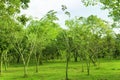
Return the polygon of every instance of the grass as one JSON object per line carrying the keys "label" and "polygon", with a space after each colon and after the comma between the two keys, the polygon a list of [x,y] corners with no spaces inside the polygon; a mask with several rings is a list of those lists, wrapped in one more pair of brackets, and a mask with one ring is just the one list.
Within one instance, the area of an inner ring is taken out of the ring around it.
{"label": "grass", "polygon": [[[7,71],[3,71],[3,75],[1,77],[0,75],[0,80],[65,80],[65,62],[48,62],[50,63],[45,63],[42,65],[40,65],[39,69],[39,73],[35,73],[35,66],[29,66],[28,71],[28,78],[23,78],[23,69],[22,65],[18,65],[10,66]],[[98,67],[93,66],[93,64],[91,64],[91,66],[90,75],[88,76],[86,72],[86,70],[83,72],[81,72],[81,63],[79,62],[70,62],[69,65],[69,79],[72,80],[120,80],[120,60],[113,60],[109,61],[101,61],[100,66]],[[86,69],[86,66],[83,68]]]}

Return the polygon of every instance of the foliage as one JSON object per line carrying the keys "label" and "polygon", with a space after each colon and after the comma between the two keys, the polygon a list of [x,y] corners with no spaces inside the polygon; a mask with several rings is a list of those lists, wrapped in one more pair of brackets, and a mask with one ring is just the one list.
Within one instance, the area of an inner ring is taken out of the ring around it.
{"label": "foliage", "polygon": [[102,5],[103,4],[102,10],[103,9],[108,9],[109,11],[109,16],[113,18],[114,21],[118,21],[119,23],[120,19],[120,14],[119,16],[120,12],[120,7],[119,9],[120,5],[120,1],[118,0],[82,0],[82,1],[86,6],[91,5],[95,5],[99,3],[99,1]]}
{"label": "foliage", "polygon": [[[65,25],[67,26],[67,29],[62,29],[58,23],[56,22],[60,19],[56,16],[57,11],[51,10],[44,16],[40,19],[39,20],[35,20],[29,17],[26,17],[26,15],[22,15],[18,16],[19,12],[20,14],[20,9],[26,9],[29,7],[28,4],[31,0],[0,0],[0,75],[2,74],[3,70],[3,64],[6,71],[8,66],[8,65],[12,66],[16,62],[20,65],[24,67],[24,77],[26,77],[29,73],[27,72],[34,72],[33,67],[27,67],[30,65],[35,65],[35,67],[37,74],[33,75],[38,75],[44,73],[46,76],[48,72],[49,77],[49,71],[53,72],[53,73],[56,77],[56,70],[52,69],[51,70],[47,69],[46,73],[42,72],[38,73],[39,72],[39,68],[41,68],[41,71],[45,69],[47,64],[49,64],[50,68],[57,68],[58,67],[58,74],[62,75],[60,79],[64,77],[62,73],[64,72],[63,68],[67,67],[66,68],[66,80],[69,80],[68,76],[72,75],[73,79],[75,75],[76,74],[83,78],[81,73],[79,75],[81,68],[84,75],[84,71],[87,71],[88,76],[90,74],[97,76],[97,77],[103,73],[96,70],[94,69],[98,69],[103,70],[103,68],[101,68],[100,64],[99,60],[102,58],[106,60],[115,59],[120,59],[120,45],[119,40],[120,42],[120,36],[119,34],[115,34],[113,30],[114,27],[119,27],[120,16],[119,15],[120,11],[119,6],[119,0],[82,0],[82,1],[86,6],[99,4],[99,2],[103,4],[103,9],[108,9],[109,11],[109,16],[113,17],[115,23],[111,25],[106,21],[101,19],[94,15],[91,15],[86,18],[84,17],[77,17],[70,19],[71,15],[69,11],[67,11],[67,7],[64,5],[62,5],[62,9],[64,12],[64,14],[68,16],[68,20],[65,21]],[[48,62],[51,60],[58,60],[60,59],[62,61],[66,60],[66,66],[61,66],[65,63],[59,63],[56,65],[54,62],[53,65],[57,66],[57,67],[53,67],[52,65],[53,64],[45,63],[45,65],[41,66],[38,65],[41,63]],[[106,66],[104,63],[100,63],[104,65],[104,69],[109,70],[106,68],[111,68],[113,69],[109,71],[115,70],[112,66]],[[97,75],[96,75],[92,73],[96,73],[95,72],[101,73]],[[74,74],[70,73],[69,70],[73,71]],[[112,78],[108,78],[111,76],[105,75],[109,77],[106,79],[110,79],[112,80]],[[77,63],[69,62],[73,60]],[[5,75],[9,75],[5,71]],[[117,74],[113,71],[115,73],[110,75],[114,75]],[[15,70],[20,70],[17,68],[15,68]],[[111,64],[113,65],[111,61],[110,63],[109,65]],[[90,64],[94,64],[94,67]],[[118,65],[118,62],[114,64]],[[51,79],[56,79],[55,77]],[[14,68],[9,68],[13,69],[14,72]],[[14,73],[17,74],[17,71]],[[59,70],[61,67],[61,71]],[[45,79],[49,79],[47,78],[45,77]],[[27,25],[25,24],[30,23]],[[69,64],[70,63],[70,66],[68,66]],[[104,78],[99,77],[102,79]],[[32,73],[29,74],[32,75]],[[2,79],[1,76],[0,79]],[[117,76],[116,79],[118,79]],[[77,64],[80,63],[82,64]],[[96,77],[94,78],[97,79]]]}

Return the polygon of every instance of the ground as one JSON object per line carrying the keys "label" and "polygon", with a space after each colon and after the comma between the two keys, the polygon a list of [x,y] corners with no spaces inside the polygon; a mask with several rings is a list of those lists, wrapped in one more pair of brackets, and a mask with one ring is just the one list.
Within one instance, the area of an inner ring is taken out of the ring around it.
{"label": "ground", "polygon": [[[28,72],[28,78],[23,78],[23,69],[22,65],[13,64],[15,65],[13,66],[9,66],[8,70],[7,71],[3,71],[3,75],[0,76],[0,80],[65,80],[65,62],[54,62],[50,61],[52,62],[45,63],[42,65],[40,65],[39,69],[39,73],[35,73],[35,66],[31,65],[29,65]],[[99,68],[98,65],[96,68],[92,63],[91,66],[90,74],[88,77],[86,70],[83,72],[81,72],[81,63],[79,62],[70,62],[69,65],[69,79],[72,80],[120,80],[120,60],[103,60],[105,61],[101,61]],[[84,63],[84,69],[86,69],[86,65]]]}

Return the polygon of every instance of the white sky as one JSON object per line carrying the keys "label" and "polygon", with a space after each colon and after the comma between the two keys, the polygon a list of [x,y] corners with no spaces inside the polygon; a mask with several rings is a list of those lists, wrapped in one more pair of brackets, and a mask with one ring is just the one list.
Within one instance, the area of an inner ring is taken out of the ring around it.
{"label": "white sky", "polygon": [[29,8],[26,10],[22,10],[21,13],[24,14],[28,14],[26,15],[31,16],[39,18],[43,17],[48,11],[53,10],[57,11],[58,12],[57,15],[59,19],[59,23],[63,28],[64,26],[64,22],[67,18],[68,20],[68,18],[63,12],[61,9],[61,5],[66,5],[68,9],[67,10],[71,13],[71,17],[80,16],[87,17],[93,14],[94,15],[96,15],[101,18],[108,21],[111,21],[111,19],[107,17],[108,15],[108,11],[106,10],[101,10],[100,7],[101,7],[100,5],[94,6],[85,7],[81,2],[80,0],[31,0],[31,2],[29,4]]}

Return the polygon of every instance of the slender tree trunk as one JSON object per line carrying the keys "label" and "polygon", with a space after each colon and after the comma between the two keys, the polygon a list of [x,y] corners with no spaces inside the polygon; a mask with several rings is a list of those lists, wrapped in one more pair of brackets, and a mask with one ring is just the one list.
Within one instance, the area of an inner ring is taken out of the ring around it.
{"label": "slender tree trunk", "polygon": [[94,65],[95,66],[97,66],[95,59],[92,57],[90,58],[92,62]]}
{"label": "slender tree trunk", "polygon": [[42,50],[40,54],[38,57],[39,61],[38,61],[41,66],[43,64],[42,59],[43,59],[42,52]]}
{"label": "slender tree trunk", "polygon": [[36,65],[36,73],[39,73],[39,62],[37,60]]}
{"label": "slender tree trunk", "polygon": [[2,59],[3,54],[1,52],[0,59],[0,75],[2,75],[2,70],[3,58]]}
{"label": "slender tree trunk", "polygon": [[39,71],[39,56],[36,56],[36,73],[40,72]]}
{"label": "slender tree trunk", "polygon": [[90,75],[90,61],[88,59],[87,64],[87,75]]}
{"label": "slender tree trunk", "polygon": [[76,56],[74,61],[77,62],[78,62],[78,60]]}
{"label": "slender tree trunk", "polygon": [[8,66],[7,62],[8,64],[7,57],[7,53],[6,53],[3,58],[4,58],[4,63],[5,71],[7,71],[7,64]]}
{"label": "slender tree trunk", "polygon": [[28,77],[27,72],[27,65],[23,56],[23,54],[21,54],[22,62],[23,60],[24,70],[24,77]]}
{"label": "slender tree trunk", "polygon": [[66,55],[66,80],[69,80],[68,73],[68,68],[70,55],[70,51],[68,51]]}
{"label": "slender tree trunk", "polygon": [[35,56],[36,62],[36,73],[40,72],[39,71],[39,67],[40,59],[40,54],[39,53],[37,54],[36,52]]}
{"label": "slender tree trunk", "polygon": [[28,77],[27,72],[27,67],[28,66],[24,65],[24,77]]}
{"label": "slender tree trunk", "polygon": [[2,75],[2,61],[0,61],[0,75]]}
{"label": "slender tree trunk", "polygon": [[[66,80],[68,80],[68,61],[69,61],[68,55],[66,56]],[[68,53],[67,53],[68,54]]]}
{"label": "slender tree trunk", "polygon": [[70,51],[71,53],[70,49],[71,51],[70,44],[69,37],[68,37],[66,32],[65,31],[64,38],[66,42],[66,76],[65,80],[69,80],[68,75],[68,63],[70,59]]}
{"label": "slender tree trunk", "polygon": [[76,51],[74,54],[74,61],[77,62],[78,62],[78,58],[77,60],[78,56],[78,53]]}
{"label": "slender tree trunk", "polygon": [[18,55],[17,60],[17,64],[21,63],[20,62],[20,55]]}
{"label": "slender tree trunk", "polygon": [[5,71],[7,71],[7,62],[3,63],[5,64],[4,68],[5,66]]}
{"label": "slender tree trunk", "polygon": [[83,73],[84,71],[84,63],[82,58],[81,58],[82,70]]}
{"label": "slender tree trunk", "polygon": [[97,66],[95,58],[96,58],[96,51],[95,51],[92,49],[90,49],[91,53],[92,53],[90,57],[90,59],[94,65],[95,66]]}
{"label": "slender tree trunk", "polygon": [[32,53],[34,48],[32,48],[30,54],[29,54],[26,62],[24,58],[23,56],[24,55],[22,55],[24,66],[24,77],[28,77],[27,69],[31,56]]}
{"label": "slender tree trunk", "polygon": [[40,66],[41,65],[43,64],[42,59],[39,60],[39,61]]}
{"label": "slender tree trunk", "polygon": [[3,60],[2,62],[2,58],[1,56],[0,65],[0,75],[2,75],[2,66]]}

